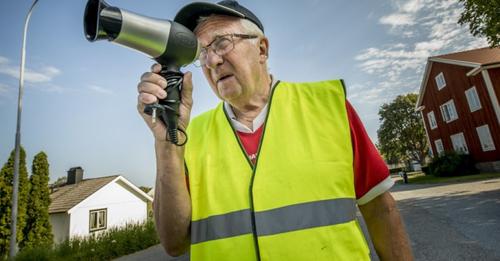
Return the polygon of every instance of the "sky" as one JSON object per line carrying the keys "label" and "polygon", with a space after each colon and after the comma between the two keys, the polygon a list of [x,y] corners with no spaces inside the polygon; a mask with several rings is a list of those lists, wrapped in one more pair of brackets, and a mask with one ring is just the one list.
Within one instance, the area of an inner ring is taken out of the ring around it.
{"label": "sky", "polygon": [[[27,38],[25,84],[22,118],[22,144],[26,150],[29,170],[34,155],[43,150],[49,157],[51,182],[65,174],[70,167],[81,166],[84,170],[84,179],[118,174],[123,176],[138,186],[153,186],[156,172],[153,138],[136,109],[138,81],[141,75],[149,69],[153,61],[144,55],[105,41],[89,43],[83,35],[83,17],[86,1],[40,0],[32,14]],[[419,91],[427,57],[488,46],[485,40],[471,36],[467,27],[458,25],[457,21],[462,9],[457,0],[355,0],[351,1],[331,0],[273,0],[240,0],[239,2],[254,12],[262,22],[270,42],[269,68],[275,78],[286,81],[303,82],[343,78],[346,84],[348,98],[360,116],[372,141],[376,143],[379,124],[378,107],[400,95]],[[22,36],[25,17],[33,1],[22,0],[0,1],[0,165],[5,163],[14,147]],[[108,4],[148,16],[163,19],[173,19],[177,11],[191,1],[171,0],[109,0]],[[218,105],[219,101],[206,82],[200,69],[190,65],[182,70],[193,72],[194,88],[192,117]]]}

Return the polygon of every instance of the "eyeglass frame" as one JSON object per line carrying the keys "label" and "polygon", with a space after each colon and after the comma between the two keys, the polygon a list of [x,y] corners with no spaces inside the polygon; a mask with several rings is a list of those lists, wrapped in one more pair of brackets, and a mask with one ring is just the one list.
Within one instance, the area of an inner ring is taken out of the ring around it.
{"label": "eyeglass frame", "polygon": [[[196,67],[201,67],[206,65],[206,60],[208,59],[208,55],[210,51],[211,50],[215,54],[219,56],[220,57],[229,53],[234,49],[235,45],[235,43],[233,37],[237,37],[241,39],[254,39],[260,37],[257,35],[244,34],[236,33],[233,33],[229,34],[225,34],[216,36],[215,39],[206,46],[205,47],[201,47],[200,52],[198,59],[196,59],[194,63]],[[222,39],[228,39],[233,47],[223,53],[219,53],[221,49],[217,50],[212,46],[213,44]],[[203,53],[205,53],[205,62],[202,62],[201,56],[202,58]]]}

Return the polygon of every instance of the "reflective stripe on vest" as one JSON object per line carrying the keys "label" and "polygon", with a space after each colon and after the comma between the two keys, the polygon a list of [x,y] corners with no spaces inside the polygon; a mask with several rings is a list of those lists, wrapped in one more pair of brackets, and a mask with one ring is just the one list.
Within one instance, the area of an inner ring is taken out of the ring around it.
{"label": "reflective stripe on vest", "polygon": [[369,250],[355,217],[356,212],[353,173],[352,147],[349,126],[345,106],[345,97],[342,81],[327,81],[315,83],[291,83],[279,82],[273,90],[255,168],[251,165],[223,109],[222,103],[215,109],[197,117],[189,124],[188,133],[190,139],[186,146],[185,160],[188,171],[192,208],[191,239],[191,260],[236,260],[240,261],[271,260],[369,260]]}
{"label": "reflective stripe on vest", "polygon": [[[260,236],[270,235],[297,230],[344,223],[355,220],[356,216],[356,211],[355,200],[348,198],[342,198],[340,199],[326,200],[307,203],[303,203],[266,211],[255,213],[256,219],[260,220],[257,230],[257,235]],[[192,230],[191,239],[193,244],[200,243],[206,241],[225,238],[252,233],[251,214],[251,210],[248,209],[215,216],[192,222]]]}

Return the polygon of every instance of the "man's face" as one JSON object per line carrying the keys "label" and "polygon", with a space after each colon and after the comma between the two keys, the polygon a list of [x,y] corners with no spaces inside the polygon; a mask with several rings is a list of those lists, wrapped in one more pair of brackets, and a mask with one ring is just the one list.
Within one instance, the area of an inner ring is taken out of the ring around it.
{"label": "man's face", "polygon": [[[202,66],[204,74],[211,87],[217,96],[222,99],[231,103],[236,103],[240,101],[246,101],[254,95],[260,86],[258,86],[260,77],[263,77],[261,68],[262,64],[262,59],[258,45],[255,40],[245,40],[234,36],[234,49],[221,57],[214,53],[213,50],[209,50],[207,55],[206,64]],[[216,37],[227,34],[235,33],[246,34],[237,17],[216,16],[210,18],[199,26],[196,31],[198,39],[203,47],[209,45]]]}

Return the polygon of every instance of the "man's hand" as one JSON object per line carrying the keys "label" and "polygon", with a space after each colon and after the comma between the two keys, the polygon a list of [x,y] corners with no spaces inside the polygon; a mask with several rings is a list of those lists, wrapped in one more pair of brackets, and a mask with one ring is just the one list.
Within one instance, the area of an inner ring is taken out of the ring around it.
{"label": "man's hand", "polygon": [[[138,85],[138,103],[137,108],[140,114],[143,118],[155,137],[156,141],[165,141],[166,133],[166,128],[162,121],[157,120],[154,124],[151,116],[144,113],[144,109],[147,104],[154,104],[160,99],[165,99],[168,93],[164,90],[167,85],[165,78],[158,74],[161,69],[161,64],[154,64],[151,69],[151,72],[146,72],[141,76],[141,80]],[[190,71],[184,74],[183,85],[181,92],[181,101],[179,109],[180,116],[179,117],[179,128],[186,130],[189,122],[193,102],[192,97],[193,84],[192,83],[192,75]]]}

